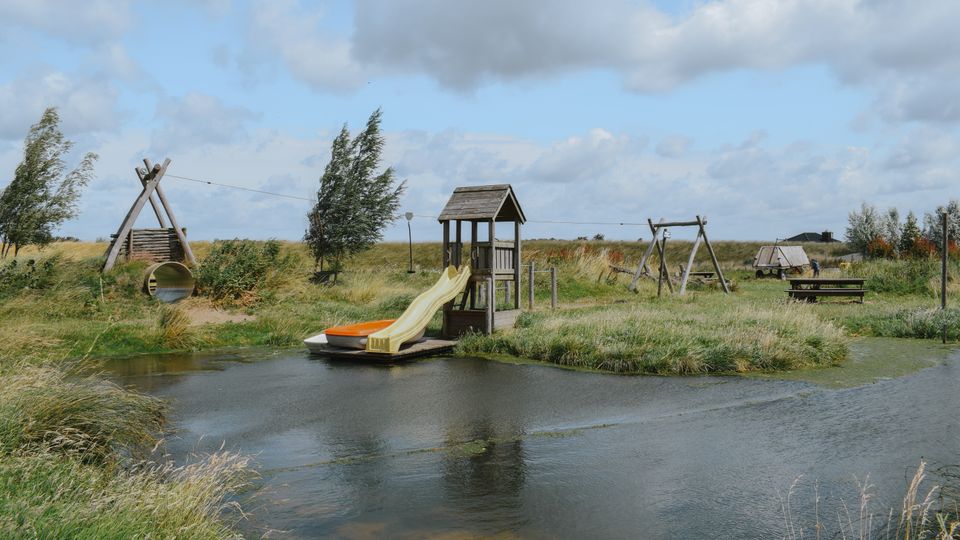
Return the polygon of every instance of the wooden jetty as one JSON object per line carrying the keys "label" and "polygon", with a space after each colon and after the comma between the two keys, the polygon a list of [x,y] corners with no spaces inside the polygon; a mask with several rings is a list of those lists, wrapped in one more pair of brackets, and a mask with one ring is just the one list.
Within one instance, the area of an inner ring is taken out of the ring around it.
{"label": "wooden jetty", "polygon": [[400,362],[412,359],[452,352],[457,340],[450,340],[435,338],[427,338],[423,340],[401,348],[397,354],[373,353],[358,349],[349,349],[334,347],[328,345],[320,346],[312,354],[318,356],[324,356],[335,359],[344,360],[359,360],[369,362]]}

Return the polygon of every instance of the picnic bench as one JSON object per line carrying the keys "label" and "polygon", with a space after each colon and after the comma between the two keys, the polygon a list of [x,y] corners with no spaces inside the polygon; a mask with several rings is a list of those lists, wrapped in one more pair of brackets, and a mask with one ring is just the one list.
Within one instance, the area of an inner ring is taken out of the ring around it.
{"label": "picnic bench", "polygon": [[864,278],[789,278],[791,288],[786,291],[789,297],[798,300],[802,299],[811,302],[816,302],[818,297],[858,297],[861,305],[865,294],[864,283]]}

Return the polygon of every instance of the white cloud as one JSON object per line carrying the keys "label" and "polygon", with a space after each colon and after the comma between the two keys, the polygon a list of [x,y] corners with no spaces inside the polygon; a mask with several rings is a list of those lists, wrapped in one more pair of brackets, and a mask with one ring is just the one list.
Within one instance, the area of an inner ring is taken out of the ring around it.
{"label": "white cloud", "polygon": [[162,99],[157,106],[157,117],[163,124],[153,132],[151,148],[152,153],[165,154],[190,148],[235,143],[246,135],[246,124],[260,116],[241,106],[229,106],[222,103],[219,98],[197,93],[190,93],[182,97]]}
{"label": "white cloud", "polygon": [[276,54],[293,76],[314,88],[342,92],[356,89],[366,81],[365,68],[352,59],[350,42],[344,38],[326,35],[316,29],[323,15],[321,11],[302,8],[293,0],[280,0],[270,1],[260,0],[252,5],[248,35],[248,50],[241,55],[241,66],[251,72]]}
{"label": "white cloud", "polygon": [[88,132],[115,129],[119,124],[122,115],[117,112],[117,90],[104,79],[79,76],[71,76],[55,70],[39,70],[27,76],[0,86],[0,108],[4,113],[0,120],[0,139],[19,139],[25,136],[29,126],[38,121],[45,108],[53,106],[59,109],[63,130],[68,136]]}
{"label": "white cloud", "polygon": [[112,40],[120,36],[133,26],[130,2],[126,0],[87,0],[80,2],[66,2],[55,0],[6,0],[0,3],[0,27],[14,27],[36,29],[52,37],[79,44],[90,45]]}
{"label": "white cloud", "polygon": [[656,146],[656,150],[657,154],[663,157],[676,158],[682,158],[686,154],[693,142],[692,138],[681,135],[672,135],[662,139]]}
{"label": "white cloud", "polygon": [[842,83],[869,86],[877,92],[877,109],[887,121],[960,122],[960,56],[960,36],[953,23],[960,18],[960,4],[951,0],[934,0],[920,4],[903,0],[720,0],[696,4],[680,16],[670,16],[646,2],[612,0],[590,5],[576,0],[558,0],[548,3],[506,1],[452,2],[441,0],[357,0],[352,36],[321,29],[322,13],[302,7],[294,0],[255,4],[251,17],[249,60],[256,57],[262,65],[275,52],[292,75],[318,90],[355,90],[373,75],[426,75],[448,88],[468,92],[490,82],[535,79],[588,70],[613,70],[621,75],[626,88],[639,92],[662,92],[712,73],[744,69],[775,70],[810,64],[827,65]]}

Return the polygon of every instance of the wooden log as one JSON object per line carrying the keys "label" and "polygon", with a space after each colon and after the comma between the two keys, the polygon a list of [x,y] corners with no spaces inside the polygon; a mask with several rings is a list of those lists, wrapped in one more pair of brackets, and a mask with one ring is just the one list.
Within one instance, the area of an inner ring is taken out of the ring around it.
{"label": "wooden log", "polygon": [[495,281],[492,276],[488,278],[487,289],[486,324],[485,334],[489,335],[493,333],[495,321],[495,307],[496,303],[495,288]]}
{"label": "wooden log", "polygon": [[[650,244],[642,257],[632,281],[628,288],[631,291],[636,289],[636,286],[641,276],[643,271],[647,266],[647,262],[653,251],[657,242],[657,227],[653,224],[652,220],[648,218],[648,222],[652,235],[651,244]],[[660,222],[665,221],[661,217]]]}
{"label": "wooden log", "polygon": [[516,291],[515,296],[514,309],[520,309],[521,273],[521,264],[522,260],[521,255],[521,249],[522,245],[521,238],[521,227],[519,221],[516,221],[514,225],[515,232],[514,237],[514,242],[515,242],[513,255],[514,277]]}
{"label": "wooden log", "polygon": [[162,175],[151,173],[150,177],[144,186],[140,194],[131,207],[122,222],[117,232],[113,241],[107,251],[103,271],[109,271],[115,264],[124,238],[129,234],[137,217],[142,210],[150,195],[154,192],[157,187],[159,179]]}
{"label": "wooden log", "polygon": [[[151,194],[148,200],[161,227],[166,228],[168,227],[165,219],[161,213],[160,208],[154,195],[155,194]],[[138,168],[134,169],[141,183],[141,186],[144,186],[146,181],[145,179],[147,174],[149,173],[149,169],[142,170]]]}
{"label": "wooden log", "polygon": [[679,294],[681,295],[685,295],[687,284],[698,248],[702,239],[702,235],[698,232],[696,239],[690,253],[687,264],[683,271]]}
{"label": "wooden log", "polygon": [[[179,225],[168,201],[158,183],[155,190],[166,213],[171,225],[176,233],[180,242],[187,262],[192,266],[196,266],[196,260],[183,231]],[[158,182],[164,175],[171,161],[168,157],[159,168],[154,167],[156,180]],[[146,166],[150,169],[150,163],[148,159],[143,159]]]}
{"label": "wooden log", "polygon": [[707,237],[705,230],[706,219],[699,216],[696,219],[700,226],[700,233],[702,236],[707,249],[721,285],[725,293],[729,294],[729,288],[725,279],[714,251]]}

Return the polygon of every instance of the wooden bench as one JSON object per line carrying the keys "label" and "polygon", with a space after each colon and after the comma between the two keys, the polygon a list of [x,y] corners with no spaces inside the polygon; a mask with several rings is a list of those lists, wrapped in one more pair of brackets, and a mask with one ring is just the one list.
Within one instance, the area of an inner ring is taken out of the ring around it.
{"label": "wooden bench", "polygon": [[860,278],[790,278],[791,288],[787,292],[790,298],[801,299],[811,302],[816,302],[818,297],[857,297],[862,305],[865,293],[864,284],[864,279]]}

